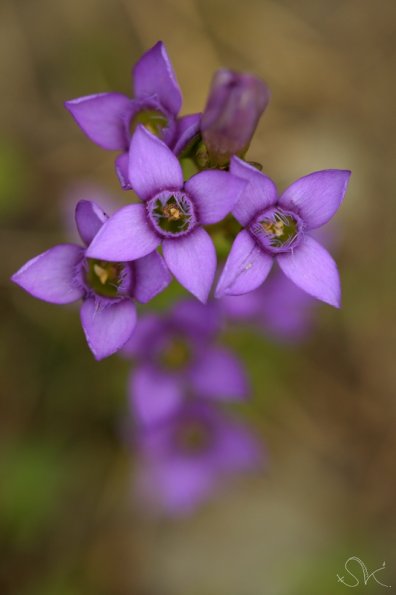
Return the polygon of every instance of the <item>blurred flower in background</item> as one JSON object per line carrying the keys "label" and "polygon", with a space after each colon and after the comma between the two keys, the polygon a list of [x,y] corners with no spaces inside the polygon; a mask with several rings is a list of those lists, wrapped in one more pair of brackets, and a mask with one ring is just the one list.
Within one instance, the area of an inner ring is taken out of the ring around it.
{"label": "blurred flower in background", "polygon": [[314,314],[315,309],[318,305],[318,301],[298,287],[284,275],[280,269],[274,267],[265,283],[257,289],[249,293],[238,296],[225,296],[219,300],[226,317],[236,322],[246,322],[275,340],[291,342],[298,342],[304,339],[313,330]]}
{"label": "blurred flower in background", "polygon": [[261,445],[250,429],[241,422],[237,422],[216,408],[214,404],[195,400],[180,404],[166,423],[139,430],[136,439],[140,459],[137,474],[135,479],[137,494],[145,509],[180,516],[190,513],[200,504],[214,494],[230,476],[259,469],[263,461],[263,454]]}
{"label": "blurred flower in background", "polygon": [[206,306],[192,300],[184,300],[175,304],[169,312],[147,314],[140,318],[135,331],[123,350],[123,354],[132,358],[134,363],[129,382],[129,399],[134,416],[136,425],[152,425],[159,422],[163,422],[175,413],[187,398],[196,398],[222,402],[243,400],[249,395],[249,384],[247,375],[239,358],[229,350],[216,344],[221,328],[221,318],[217,307],[212,303]]}

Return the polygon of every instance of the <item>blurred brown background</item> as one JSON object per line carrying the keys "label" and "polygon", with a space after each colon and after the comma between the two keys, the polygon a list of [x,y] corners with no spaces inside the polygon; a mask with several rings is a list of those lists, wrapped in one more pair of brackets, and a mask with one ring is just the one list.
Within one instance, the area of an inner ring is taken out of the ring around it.
{"label": "blurred brown background", "polygon": [[[143,0],[2,0],[0,7],[0,112],[1,314],[1,322],[0,535],[0,594],[28,595],[332,595],[348,590],[335,579],[349,556],[358,555],[372,571],[387,563],[378,579],[396,587],[396,443],[395,186],[396,127],[395,102],[396,4],[391,0]],[[272,99],[249,153],[282,188],[301,175],[322,168],[350,168],[353,172],[347,199],[336,220],[340,230],[336,252],[343,282],[343,308],[339,312],[324,306],[319,309],[314,334],[306,344],[293,348],[276,345],[245,332],[231,332],[227,341],[238,349],[254,379],[254,399],[243,412],[263,435],[271,457],[267,473],[240,482],[193,517],[180,522],[158,522],[144,517],[131,498],[132,461],[121,439],[125,407],[125,382],[128,364],[117,359],[96,364],[83,341],[77,312],[37,302],[9,283],[9,276],[33,255],[69,237],[62,223],[67,187],[84,179],[101,185],[121,202],[128,199],[118,188],[113,169],[113,154],[101,150],[86,139],[63,107],[64,100],[100,91],[130,92],[130,66],[158,39],[165,41],[184,94],[184,113],[202,110],[213,71],[221,65],[253,72],[265,79],[272,90]],[[357,590],[368,595],[385,591],[372,580]]]}

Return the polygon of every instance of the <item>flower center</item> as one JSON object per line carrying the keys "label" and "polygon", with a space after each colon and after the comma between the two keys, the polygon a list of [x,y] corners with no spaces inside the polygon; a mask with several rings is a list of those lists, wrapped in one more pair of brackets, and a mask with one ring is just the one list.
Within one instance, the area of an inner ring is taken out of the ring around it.
{"label": "flower center", "polygon": [[189,198],[183,192],[163,192],[149,201],[147,205],[149,215],[154,226],[161,235],[166,237],[184,234],[191,230],[196,221],[193,204]]}
{"label": "flower center", "polygon": [[300,243],[302,236],[302,220],[294,213],[277,207],[266,210],[259,215],[249,229],[263,247],[273,253],[286,252],[290,251]]}
{"label": "flower center", "polygon": [[164,368],[168,370],[179,371],[184,368],[185,368],[191,359],[191,351],[186,341],[181,338],[174,338],[161,354],[159,359]]}
{"label": "flower center", "polygon": [[210,448],[213,438],[211,430],[203,421],[196,419],[182,420],[181,425],[176,429],[175,440],[178,450],[187,455],[197,455],[206,451]]}
{"label": "flower center", "polygon": [[131,120],[130,125],[130,131],[132,136],[137,126],[141,124],[150,132],[158,137],[162,138],[163,134],[163,129],[168,126],[168,120],[162,112],[152,109],[142,109],[135,114]]}
{"label": "flower center", "polygon": [[124,267],[123,263],[117,263],[93,259],[87,259],[87,263],[86,280],[89,287],[97,294],[106,297],[119,297],[119,289],[122,282]]}

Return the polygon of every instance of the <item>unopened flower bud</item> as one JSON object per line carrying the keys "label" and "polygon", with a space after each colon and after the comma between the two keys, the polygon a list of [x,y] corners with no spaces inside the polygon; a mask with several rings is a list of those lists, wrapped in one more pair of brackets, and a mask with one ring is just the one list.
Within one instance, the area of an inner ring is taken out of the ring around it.
{"label": "unopened flower bud", "polygon": [[246,152],[260,117],[269,102],[270,94],[268,87],[263,81],[247,73],[238,73],[230,70],[222,69],[215,74],[207,103],[201,122],[202,137],[208,152],[210,160],[218,166],[227,165],[232,155],[243,156]]}

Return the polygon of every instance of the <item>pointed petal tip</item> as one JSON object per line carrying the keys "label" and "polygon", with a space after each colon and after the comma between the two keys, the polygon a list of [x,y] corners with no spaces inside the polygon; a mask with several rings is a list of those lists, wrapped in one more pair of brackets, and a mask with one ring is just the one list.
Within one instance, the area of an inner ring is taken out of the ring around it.
{"label": "pointed petal tip", "polygon": [[144,126],[138,125],[130,143],[129,152],[128,179],[138,196],[143,200],[147,200],[151,198],[159,192],[168,188],[179,189],[183,187],[183,175],[181,166],[177,158],[166,144],[157,137],[149,132]]}
{"label": "pointed petal tip", "polygon": [[202,228],[198,228],[189,235],[183,238],[177,239],[168,239],[163,241],[163,253],[165,261],[170,271],[181,285],[196,297],[202,303],[206,305],[215,276],[217,262],[216,253],[212,240],[207,232]]}
{"label": "pointed petal tip", "polygon": [[80,317],[84,333],[89,347],[95,359],[99,361],[108,357],[119,351],[126,343],[129,339],[136,325],[136,309],[132,301],[124,300],[103,306],[97,303],[95,299],[89,298],[83,302],[80,312]]}
{"label": "pointed petal tip", "polygon": [[12,275],[11,280],[25,291],[34,297],[53,304],[66,304],[74,302],[81,298],[84,292],[82,288],[74,282],[76,270],[83,256],[83,248],[73,244],[60,244],[34,257],[25,263],[17,272]]}
{"label": "pointed petal tip", "polygon": [[308,294],[321,301],[339,309],[341,302],[341,286],[339,274],[337,266],[334,260],[328,251],[312,237],[307,235],[302,243],[293,253],[277,254],[277,261],[284,274],[296,285]]}

